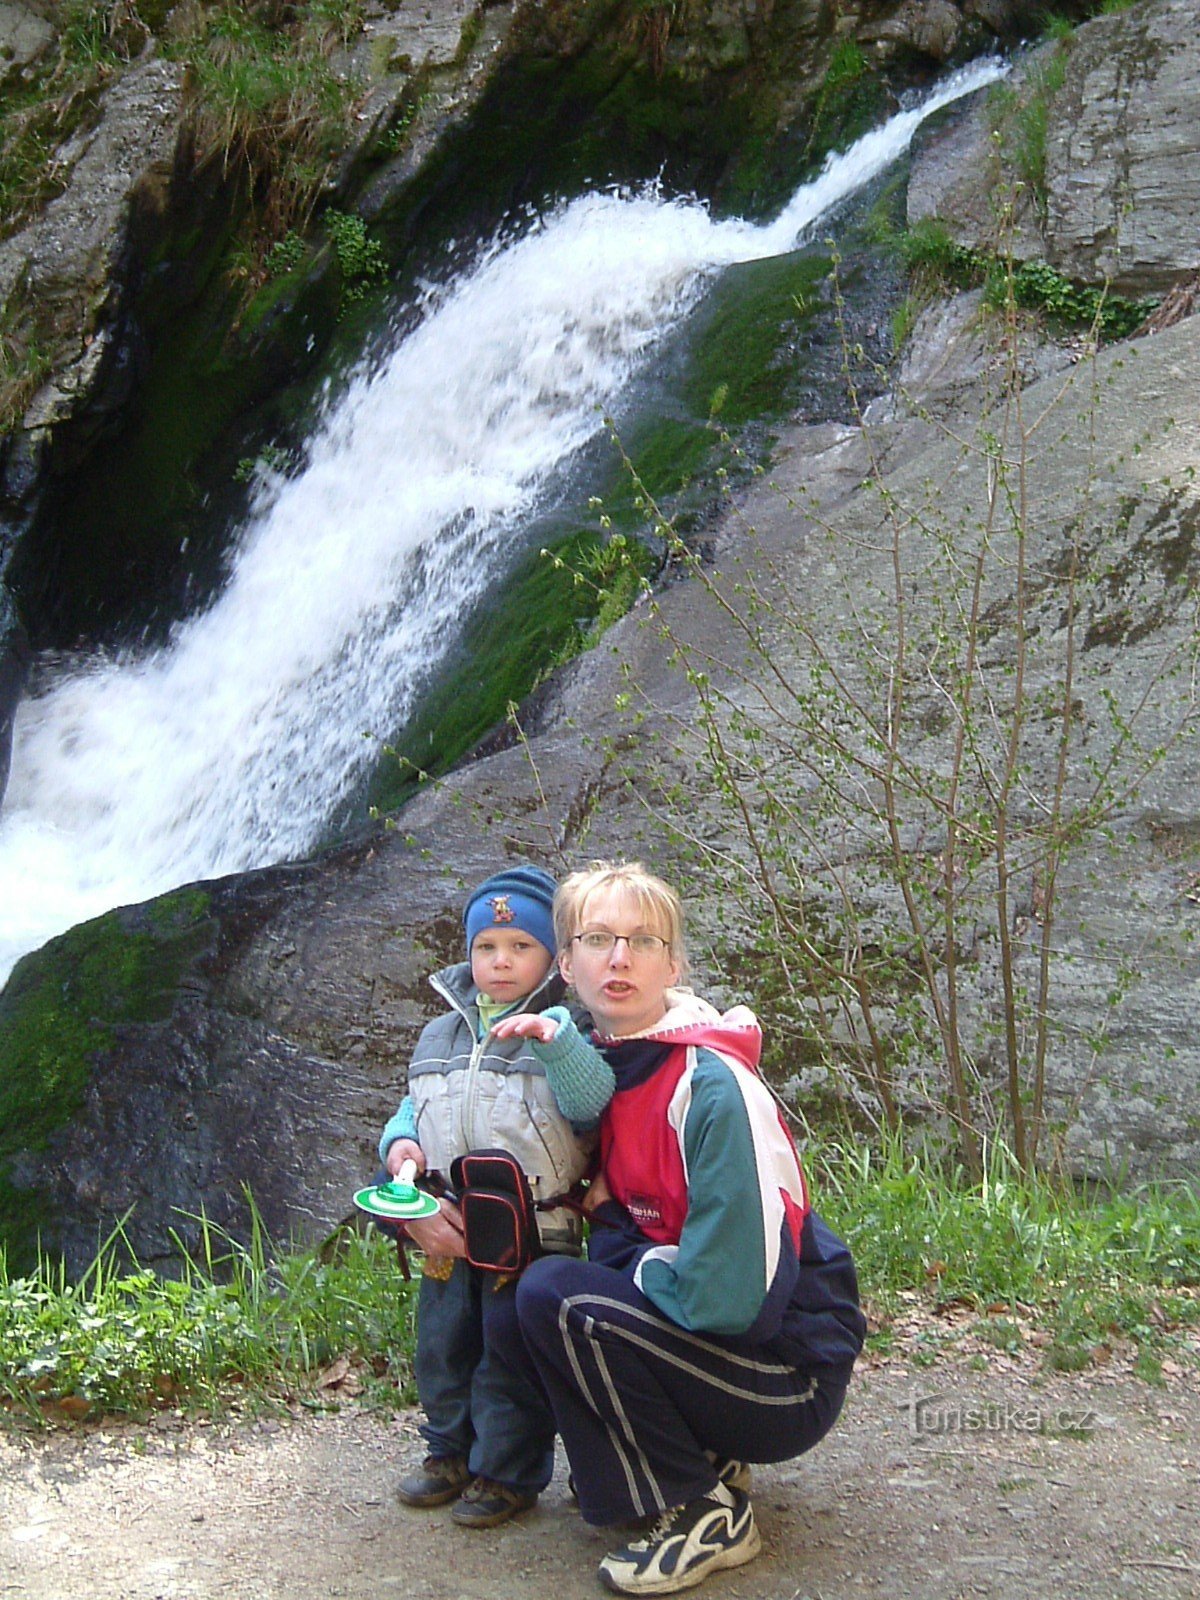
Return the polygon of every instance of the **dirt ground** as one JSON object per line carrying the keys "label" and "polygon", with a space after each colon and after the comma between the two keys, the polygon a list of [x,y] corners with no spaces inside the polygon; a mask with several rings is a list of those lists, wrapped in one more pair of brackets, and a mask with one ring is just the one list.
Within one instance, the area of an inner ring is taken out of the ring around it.
{"label": "dirt ground", "polygon": [[[1200,1377],[1182,1370],[1153,1387],[1117,1370],[1046,1376],[1028,1356],[990,1360],[986,1371],[958,1360],[924,1368],[894,1360],[861,1368],[836,1431],[806,1459],[755,1471],[754,1502],[765,1541],[762,1555],[747,1568],[709,1580],[704,1595],[742,1600],[824,1600],[851,1595],[928,1600],[974,1597],[1162,1600],[1200,1594]],[[399,1507],[390,1491],[400,1468],[422,1454],[414,1413],[383,1416],[350,1402],[333,1411],[212,1424],[162,1414],[151,1426],[106,1426],[34,1436],[0,1432],[0,1592],[42,1600],[276,1600],[380,1600],[392,1594],[423,1600],[598,1599],[596,1565],[608,1541],[582,1523],[567,1492],[564,1461],[535,1512],[491,1533],[461,1531],[445,1509],[422,1513]]]}

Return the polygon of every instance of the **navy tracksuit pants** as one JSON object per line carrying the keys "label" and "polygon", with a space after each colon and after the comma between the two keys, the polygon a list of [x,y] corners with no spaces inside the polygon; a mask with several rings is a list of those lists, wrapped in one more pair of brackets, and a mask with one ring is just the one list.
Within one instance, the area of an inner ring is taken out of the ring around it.
{"label": "navy tracksuit pants", "polygon": [[624,1274],[594,1262],[548,1256],[532,1263],[517,1285],[516,1318],[496,1330],[492,1358],[541,1385],[549,1401],[569,1459],[582,1514],[590,1524],[608,1525],[640,1518],[699,1497],[714,1487],[718,1477],[706,1450],[722,1457],[764,1462],[791,1459],[815,1445],[836,1421],[845,1393],[845,1380],[812,1379],[742,1338],[690,1333],[666,1319]]}

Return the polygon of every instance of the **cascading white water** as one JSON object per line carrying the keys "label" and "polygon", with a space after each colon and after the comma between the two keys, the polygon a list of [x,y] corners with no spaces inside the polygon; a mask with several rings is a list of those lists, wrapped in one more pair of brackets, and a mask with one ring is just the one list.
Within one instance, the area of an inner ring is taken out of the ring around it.
{"label": "cascading white water", "polygon": [[791,250],[816,221],[898,158],[926,116],[1001,75],[1002,65],[988,60],[954,75],[929,97],[830,161],[770,225],[713,221],[698,202],[598,193],[574,201],[519,241],[491,246],[467,274],[437,297],[380,372],[360,376],[316,433],[303,474],[268,486],[232,557],[228,582],[213,606],[178,626],[167,646],[140,656],[79,662],[19,711],[9,789],[0,819],[0,983],[21,954],[80,920],[183,883],[292,857],[308,849],[373,752],[362,734],[395,728],[411,707],[414,690],[452,637],[454,622],[495,576],[502,548],[530,514],[554,473],[590,436],[655,344],[694,303],[714,269]]}

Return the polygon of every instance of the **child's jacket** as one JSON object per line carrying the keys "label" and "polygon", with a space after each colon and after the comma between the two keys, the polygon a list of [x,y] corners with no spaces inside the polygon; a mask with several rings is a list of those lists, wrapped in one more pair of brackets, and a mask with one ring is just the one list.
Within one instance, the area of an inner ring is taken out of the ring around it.
{"label": "child's jacket", "polygon": [[[541,1064],[525,1039],[479,1039],[478,991],[466,961],[431,976],[431,985],[452,1009],[431,1021],[420,1034],[409,1068],[408,1090],[416,1131],[428,1168],[448,1177],[453,1158],[470,1150],[501,1148],[513,1153],[527,1173],[535,1202],[564,1194],[585,1174],[596,1142],[595,1132],[577,1133],[561,1112]],[[554,1252],[579,1253],[581,1231],[579,1217],[567,1209],[537,1212],[542,1248]],[[554,970],[520,1009],[537,1012],[562,999],[562,978]],[[394,1138],[394,1120],[383,1139]]]}

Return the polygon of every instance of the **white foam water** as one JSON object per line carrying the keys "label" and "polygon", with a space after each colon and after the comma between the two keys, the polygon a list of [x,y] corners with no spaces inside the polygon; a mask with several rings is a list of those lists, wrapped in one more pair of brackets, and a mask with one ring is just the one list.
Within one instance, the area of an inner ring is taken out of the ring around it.
{"label": "white foam water", "polygon": [[450,288],[428,297],[421,319],[378,370],[360,373],[315,432],[305,469],[291,481],[268,480],[232,554],[227,581],[216,603],[179,625],[166,645],[145,653],[78,661],[18,711],[10,783],[0,821],[0,983],[20,955],[81,920],[181,884],[294,857],[308,850],[377,749],[363,736],[400,725],[429,670],[453,641],[457,622],[503,567],[504,552],[566,462],[602,425],[602,417],[719,268],[789,251],[832,209],[896,160],[929,114],[1001,75],[1002,64],[989,60],[966,69],[826,165],[773,222],[714,221],[700,203],[648,194],[586,194],[519,239],[492,244]]}

